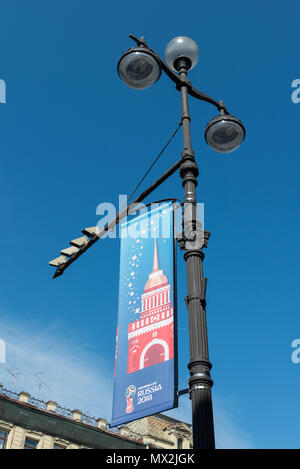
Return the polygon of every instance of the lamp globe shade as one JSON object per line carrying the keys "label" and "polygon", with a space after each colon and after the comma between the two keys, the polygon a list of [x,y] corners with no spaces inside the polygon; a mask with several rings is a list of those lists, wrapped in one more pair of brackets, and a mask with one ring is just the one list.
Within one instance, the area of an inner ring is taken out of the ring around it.
{"label": "lamp globe shade", "polygon": [[165,49],[165,57],[166,61],[169,66],[173,71],[177,71],[176,66],[176,59],[183,58],[188,59],[190,64],[189,69],[193,69],[197,63],[199,58],[199,49],[196,43],[191,38],[183,36],[178,36],[171,40],[167,45]]}
{"label": "lamp globe shade", "polygon": [[205,137],[206,141],[212,149],[220,153],[224,153],[224,154],[232,152],[238,148],[244,140],[246,132],[245,133],[245,128],[241,121],[234,117],[230,115],[219,115],[210,121],[207,125],[205,132]]}
{"label": "lamp globe shade", "polygon": [[118,65],[118,72],[121,79],[130,87],[136,89],[145,89],[149,87],[159,79],[161,72],[160,64],[154,56],[146,50],[141,47],[130,49],[123,54],[120,59]]}

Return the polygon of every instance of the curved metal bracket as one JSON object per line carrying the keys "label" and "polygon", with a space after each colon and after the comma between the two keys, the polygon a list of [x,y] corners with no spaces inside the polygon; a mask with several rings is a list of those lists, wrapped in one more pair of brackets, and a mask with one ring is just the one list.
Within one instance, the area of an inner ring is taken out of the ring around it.
{"label": "curved metal bracket", "polygon": [[173,71],[155,51],[148,46],[144,38],[145,37],[138,38],[131,34],[129,36],[138,46],[145,47],[148,51],[152,53],[160,64],[162,69],[166,74],[176,85],[176,89],[180,90],[181,86],[184,85],[186,86],[189,94],[193,97],[200,100],[207,102],[214,105],[218,110],[223,112],[229,115],[230,114],[226,107],[223,103],[223,101],[219,102],[197,89],[192,86],[191,82],[187,78],[183,79]]}

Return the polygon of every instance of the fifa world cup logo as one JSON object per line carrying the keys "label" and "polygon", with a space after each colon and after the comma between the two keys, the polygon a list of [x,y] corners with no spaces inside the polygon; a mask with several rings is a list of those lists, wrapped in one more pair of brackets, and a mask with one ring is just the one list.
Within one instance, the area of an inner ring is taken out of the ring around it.
{"label": "fifa world cup logo", "polygon": [[127,387],[125,395],[126,395],[126,399],[127,403],[126,413],[131,413],[133,410],[134,409],[133,404],[133,400],[136,393],[136,387],[133,385],[131,385]]}

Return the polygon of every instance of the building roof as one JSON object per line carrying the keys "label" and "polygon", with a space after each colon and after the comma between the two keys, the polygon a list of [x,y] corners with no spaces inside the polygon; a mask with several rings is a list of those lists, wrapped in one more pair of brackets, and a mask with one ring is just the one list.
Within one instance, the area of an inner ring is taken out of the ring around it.
{"label": "building roof", "polygon": [[[20,401],[20,396],[31,396],[27,393],[15,393],[0,386],[0,419],[18,425],[34,430],[37,430],[55,436],[59,436],[64,439],[79,443],[82,445],[93,448],[137,449],[138,448],[143,449],[145,446],[140,442],[136,440],[108,429],[99,427],[96,418],[85,416],[78,410],[70,411],[57,405],[54,411],[47,410],[47,404],[57,404],[52,401],[44,402],[34,398],[28,399],[28,402]],[[79,414],[81,414],[81,420],[77,420]],[[77,418],[74,418],[76,412]]]}

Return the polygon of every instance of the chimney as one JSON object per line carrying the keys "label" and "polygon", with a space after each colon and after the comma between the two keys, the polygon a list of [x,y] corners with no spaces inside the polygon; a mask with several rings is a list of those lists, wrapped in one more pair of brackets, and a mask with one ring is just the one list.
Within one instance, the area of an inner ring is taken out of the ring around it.
{"label": "chimney", "polygon": [[98,418],[97,421],[97,427],[101,429],[104,429],[105,431],[106,427],[106,420],[103,418]]}
{"label": "chimney", "polygon": [[19,393],[19,401],[24,403],[28,403],[28,402],[30,395],[30,394],[24,391],[23,391]]}
{"label": "chimney", "polygon": [[83,412],[77,409],[76,409],[72,411],[72,418],[77,421],[81,421],[82,413]]}
{"label": "chimney", "polygon": [[46,404],[46,410],[49,412],[55,412],[56,410],[56,408],[58,404],[56,402],[49,400]]}

